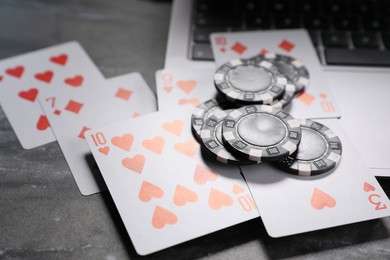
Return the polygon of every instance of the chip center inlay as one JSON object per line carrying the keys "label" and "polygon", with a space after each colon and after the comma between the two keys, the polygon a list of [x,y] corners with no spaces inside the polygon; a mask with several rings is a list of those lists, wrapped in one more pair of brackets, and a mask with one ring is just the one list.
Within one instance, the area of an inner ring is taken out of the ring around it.
{"label": "chip center inlay", "polygon": [[228,76],[229,81],[234,88],[244,91],[251,92],[260,92],[268,89],[272,85],[273,81],[273,77],[271,73],[263,68],[251,65],[246,66],[240,66],[233,69],[229,71]]}
{"label": "chip center inlay", "polygon": [[237,127],[237,131],[241,138],[245,141],[251,144],[258,146],[272,146],[277,144],[284,140],[286,136],[287,132],[286,126],[281,120],[274,116],[267,114],[251,114],[241,119]]}
{"label": "chip center inlay", "polygon": [[300,145],[299,145],[297,154],[296,159],[304,161],[307,161],[314,160],[321,157],[322,155],[326,153],[328,146],[326,141],[324,137],[319,133],[318,132],[306,127],[301,127],[302,134],[301,139]]}

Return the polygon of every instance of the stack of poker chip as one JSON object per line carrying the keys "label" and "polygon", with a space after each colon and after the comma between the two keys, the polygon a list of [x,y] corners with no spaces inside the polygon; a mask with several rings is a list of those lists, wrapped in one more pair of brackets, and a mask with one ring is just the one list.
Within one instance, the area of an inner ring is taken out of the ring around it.
{"label": "stack of poker chip", "polygon": [[318,175],[326,172],[336,167],[341,158],[342,148],[340,139],[329,128],[322,124],[308,119],[296,119],[283,109],[298,95],[303,92],[309,83],[309,74],[307,69],[300,61],[284,55],[267,53],[247,59],[237,59],[227,62],[217,69],[214,76],[214,81],[218,96],[199,105],[192,114],[192,129],[203,150],[205,155],[213,158],[222,163],[242,165],[255,164],[262,162],[269,162],[288,173],[304,176]]}

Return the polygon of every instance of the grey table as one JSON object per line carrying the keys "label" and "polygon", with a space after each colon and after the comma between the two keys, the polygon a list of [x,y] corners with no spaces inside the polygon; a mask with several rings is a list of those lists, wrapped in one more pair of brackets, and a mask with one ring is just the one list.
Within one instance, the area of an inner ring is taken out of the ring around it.
{"label": "grey table", "polygon": [[[23,150],[3,113],[0,108],[0,259],[130,259],[142,258],[136,254],[111,197],[107,191],[87,198],[80,194],[57,143],[53,143],[31,150]],[[46,0],[0,0],[0,59],[70,40],[76,40],[80,42],[106,77],[114,76],[133,71],[140,71],[155,92],[154,72],[163,67],[171,3],[163,1],[131,0]],[[277,239],[268,236],[259,218],[179,245],[143,258],[152,259],[195,258],[227,259],[298,258],[310,259],[317,258],[331,259],[360,258],[390,259],[390,218],[386,218]],[[382,184],[389,195],[390,180],[382,180]],[[281,221],[288,216],[279,216]]]}

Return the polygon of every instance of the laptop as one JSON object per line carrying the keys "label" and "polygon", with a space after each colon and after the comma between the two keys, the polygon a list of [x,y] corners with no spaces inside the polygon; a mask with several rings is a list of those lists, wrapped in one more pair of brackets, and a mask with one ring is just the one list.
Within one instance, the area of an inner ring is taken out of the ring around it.
{"label": "laptop", "polygon": [[342,115],[340,121],[356,147],[360,151],[374,175],[390,177],[390,161],[387,156],[390,150],[390,70],[390,1],[370,0],[340,0],[336,1],[294,0],[251,0],[241,1],[235,0],[215,1],[197,0],[175,0],[173,4],[165,63],[165,67],[186,67],[215,69],[209,38],[210,34],[214,32],[304,28],[308,31],[332,91],[337,99]]}

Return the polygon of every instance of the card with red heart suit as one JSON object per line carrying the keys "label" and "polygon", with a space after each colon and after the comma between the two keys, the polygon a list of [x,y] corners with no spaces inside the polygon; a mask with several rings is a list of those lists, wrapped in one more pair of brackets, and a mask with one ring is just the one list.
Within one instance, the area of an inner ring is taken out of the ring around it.
{"label": "card with red heart suit", "polygon": [[214,98],[217,92],[214,86],[213,78],[214,76],[214,69],[206,68],[204,69],[165,69],[156,72],[156,86],[158,98],[158,104],[160,109],[173,106],[182,107],[190,107],[194,108],[203,102],[209,99]]}
{"label": "card with red heart suit", "polygon": [[[290,104],[283,109],[298,118],[337,118],[341,117],[341,112],[331,91],[316,53],[309,36],[305,30],[297,29],[292,30],[262,31],[245,32],[215,33],[210,36],[214,58],[218,67],[224,63],[236,58],[249,58],[256,55],[264,53],[276,53],[293,57],[302,63],[307,69],[309,73],[309,82],[304,92],[294,98]],[[298,72],[293,70],[292,77],[298,77]]]}
{"label": "card with red heart suit", "polygon": [[338,119],[315,120],[328,127],[340,138],[342,145],[342,154],[340,164],[332,171],[318,176],[301,176],[289,174],[265,164],[241,167],[243,173],[260,213],[268,234],[273,237],[280,237],[342,225],[384,217],[390,215],[390,201],[373,175],[365,164],[360,154],[355,148],[341,127]]}
{"label": "card with red heart suit", "polygon": [[104,85],[94,86],[94,88],[86,88],[70,89],[65,85],[58,86],[47,92],[39,98],[43,109],[51,125],[53,131],[61,148],[80,191],[84,195],[90,195],[100,191],[106,188],[96,167],[90,155],[90,151],[84,137],[84,133],[88,130],[100,126],[135,117],[140,116],[147,113],[156,111],[156,100],[154,95],[139,73],[128,74],[108,79],[104,81]]}
{"label": "card with red heart suit", "polygon": [[138,254],[145,255],[254,218],[259,216],[246,184],[237,166],[222,164],[214,160],[203,157],[199,145],[192,135],[190,123],[193,108],[189,106],[179,109],[173,106],[164,110],[137,118],[88,131],[85,135],[86,139],[136,250]]}
{"label": "card with red heart suit", "polygon": [[55,138],[51,130],[49,121],[43,112],[38,102],[38,98],[53,89],[60,88],[67,88],[71,91],[79,91],[79,89],[87,89],[92,90],[98,85],[103,85],[105,79],[84,50],[76,41],[66,43],[6,59],[0,61],[0,103],[13,129],[23,148],[29,149],[54,141]]}

